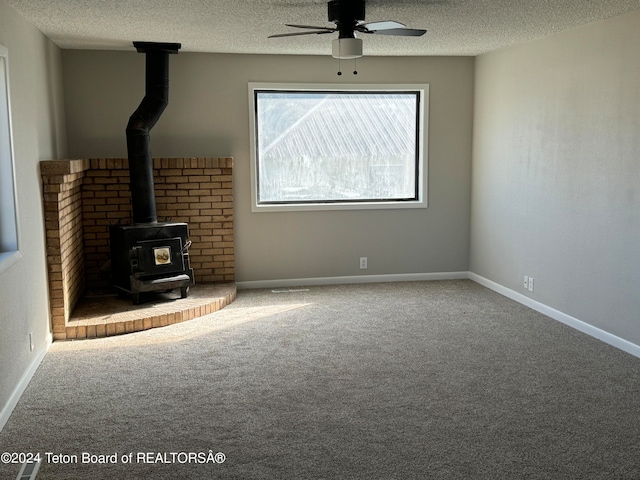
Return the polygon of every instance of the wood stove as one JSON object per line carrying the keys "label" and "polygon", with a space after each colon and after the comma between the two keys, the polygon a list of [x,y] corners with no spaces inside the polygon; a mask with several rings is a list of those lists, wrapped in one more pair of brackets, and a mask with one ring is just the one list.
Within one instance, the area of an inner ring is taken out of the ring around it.
{"label": "wood stove", "polygon": [[131,116],[126,130],[133,218],[133,223],[129,225],[110,225],[111,270],[114,286],[121,291],[132,295],[133,304],[140,303],[142,294],[148,292],[168,291],[179,288],[182,298],[187,297],[189,287],[194,284],[194,275],[189,263],[188,249],[190,245],[187,223],[157,222],[149,131],[155,125],[168,103],[168,55],[177,53],[182,45],[175,43],[134,42],[137,52],[146,54],[145,96],[137,109]]}
{"label": "wood stove", "polygon": [[188,287],[194,284],[193,270],[190,268],[188,250],[190,243],[188,239],[188,227],[186,223],[157,223],[153,225],[142,224],[122,225],[114,225],[110,226],[112,272],[114,285],[122,291],[132,294],[134,304],[140,303],[142,293],[147,292],[172,290],[179,288],[183,299],[188,296]]}

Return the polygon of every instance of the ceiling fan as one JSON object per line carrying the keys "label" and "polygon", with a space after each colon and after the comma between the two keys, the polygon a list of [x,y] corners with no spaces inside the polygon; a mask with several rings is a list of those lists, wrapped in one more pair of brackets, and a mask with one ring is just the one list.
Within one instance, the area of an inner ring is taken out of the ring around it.
{"label": "ceiling fan", "polygon": [[308,30],[306,31],[271,35],[267,38],[284,37],[317,34],[339,33],[339,38],[332,41],[332,57],[344,59],[358,58],[362,56],[362,39],[356,38],[355,33],[403,36],[423,36],[427,30],[407,28],[404,24],[394,21],[383,21],[364,23],[365,15],[365,0],[329,0],[328,5],[328,21],[334,23],[336,27],[328,27],[288,24],[285,26]]}

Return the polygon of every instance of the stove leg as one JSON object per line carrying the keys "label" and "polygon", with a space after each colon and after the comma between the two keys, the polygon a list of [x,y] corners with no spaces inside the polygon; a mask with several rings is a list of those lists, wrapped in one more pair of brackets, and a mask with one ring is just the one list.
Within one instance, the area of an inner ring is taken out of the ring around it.
{"label": "stove leg", "polygon": [[132,296],[132,300],[134,305],[136,305],[140,304],[141,297],[140,293],[133,293]]}
{"label": "stove leg", "polygon": [[181,298],[187,298],[189,289],[189,287],[181,287]]}

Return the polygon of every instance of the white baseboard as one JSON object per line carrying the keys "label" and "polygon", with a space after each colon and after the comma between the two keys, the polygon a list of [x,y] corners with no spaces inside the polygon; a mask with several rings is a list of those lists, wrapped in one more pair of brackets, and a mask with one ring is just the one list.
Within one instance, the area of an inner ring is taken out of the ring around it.
{"label": "white baseboard", "polygon": [[27,369],[24,373],[11,395],[8,402],[0,411],[0,431],[4,428],[10,416],[40,364],[44,358],[52,343],[52,337],[49,333],[44,347],[38,351]]}
{"label": "white baseboard", "polygon": [[242,289],[274,288],[307,286],[328,285],[362,283],[377,283],[390,282],[413,281],[440,280],[467,279],[469,274],[466,270],[462,272],[411,273],[407,274],[360,275],[354,276],[320,277],[308,278],[282,279],[251,281],[244,281],[236,282],[236,289]]}
{"label": "white baseboard", "polygon": [[549,317],[608,344],[626,352],[636,357],[640,358],[640,346],[596,327],[539,302],[479,275],[469,271],[468,278],[496,292],[543,314]]}

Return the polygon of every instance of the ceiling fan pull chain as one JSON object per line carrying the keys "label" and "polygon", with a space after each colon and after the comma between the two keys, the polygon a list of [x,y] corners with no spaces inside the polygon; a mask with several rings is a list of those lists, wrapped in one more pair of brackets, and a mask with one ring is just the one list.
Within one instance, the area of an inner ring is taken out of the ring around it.
{"label": "ceiling fan pull chain", "polygon": [[357,59],[354,59],[354,69],[353,74],[356,75],[358,74],[357,69]]}
{"label": "ceiling fan pull chain", "polygon": [[339,68],[337,74],[339,76],[343,75],[342,74],[341,69],[341,55],[340,44],[341,44],[340,40],[338,40],[339,50],[339,54],[338,58],[339,64]]}

